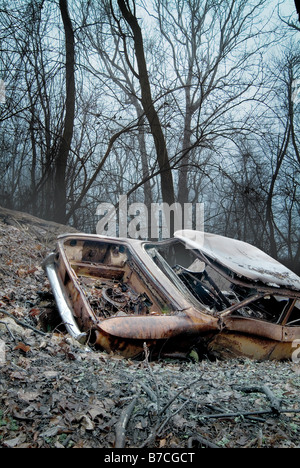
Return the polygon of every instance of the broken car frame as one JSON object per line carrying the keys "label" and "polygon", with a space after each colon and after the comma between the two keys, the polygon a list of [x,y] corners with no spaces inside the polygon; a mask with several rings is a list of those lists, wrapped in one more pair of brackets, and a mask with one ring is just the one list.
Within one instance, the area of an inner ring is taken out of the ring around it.
{"label": "broken car frame", "polygon": [[293,342],[300,338],[300,278],[257,248],[243,242],[211,234],[185,230],[175,233],[174,239],[158,242],[148,242],[131,239],[114,238],[83,234],[67,234],[59,237],[56,250],[44,261],[44,267],[54,294],[59,312],[69,333],[81,342],[87,342],[102,350],[118,353],[127,358],[142,356],[145,342],[153,358],[168,356],[187,356],[193,348],[199,353],[221,357],[248,357],[258,359],[290,359],[293,352]]}

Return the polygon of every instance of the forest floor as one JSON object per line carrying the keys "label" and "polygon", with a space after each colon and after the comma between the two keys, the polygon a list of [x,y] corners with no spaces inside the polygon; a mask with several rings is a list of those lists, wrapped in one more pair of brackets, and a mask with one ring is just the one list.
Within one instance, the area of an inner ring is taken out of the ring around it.
{"label": "forest floor", "polygon": [[257,362],[246,359],[242,360],[188,362],[172,360],[155,362],[126,360],[82,346],[62,332],[55,331],[54,324],[58,317],[50,287],[40,263],[53,248],[57,235],[72,229],[51,223],[47,223],[30,216],[0,209],[0,447],[19,448],[111,448],[115,447],[136,448],[196,448],[205,447],[234,448],[300,448],[300,371],[292,362]]}

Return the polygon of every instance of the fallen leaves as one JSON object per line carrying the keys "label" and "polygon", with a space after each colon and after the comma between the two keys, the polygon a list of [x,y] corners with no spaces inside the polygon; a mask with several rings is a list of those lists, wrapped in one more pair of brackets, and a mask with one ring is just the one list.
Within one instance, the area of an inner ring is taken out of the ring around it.
{"label": "fallen leaves", "polygon": [[[204,443],[225,447],[290,447],[298,445],[299,416],[292,414],[287,417],[275,418],[271,415],[259,423],[246,419],[235,418],[224,420],[201,420],[201,414],[220,412],[251,410],[265,408],[267,404],[266,398],[256,394],[242,395],[233,388],[235,384],[265,381],[275,392],[279,393],[285,405],[291,407],[298,398],[299,380],[288,363],[247,363],[248,375],[242,362],[218,363],[202,362],[198,364],[173,362],[151,363],[152,373],[149,373],[148,364],[122,360],[97,352],[87,352],[85,348],[57,333],[51,337],[34,336],[35,342],[31,344],[31,352],[19,354],[14,344],[7,349],[9,362],[14,358],[14,370],[8,365],[2,369],[0,381],[0,446],[11,447],[113,447],[115,440],[115,430],[123,413],[136,395],[134,409],[127,424],[125,435],[125,447],[139,447],[151,434],[158,420],[159,429],[150,446],[166,449],[187,447],[187,440],[195,448]],[[164,412],[159,415],[154,397],[159,392],[160,409],[165,408]],[[67,353],[72,353],[75,359],[69,361]],[[157,381],[157,387],[154,383],[153,376]]]}
{"label": "fallen leaves", "polygon": [[[12,318],[0,314],[0,338],[5,344],[5,360],[1,363],[0,384],[0,447],[17,448],[68,448],[101,447],[110,448],[114,446],[117,426],[129,405],[135,398],[135,405],[126,426],[125,447],[140,447],[153,432],[154,436],[151,446],[163,449],[209,446],[228,447],[298,447],[300,438],[300,414],[289,413],[276,418],[271,415],[254,419],[236,417],[219,420],[201,419],[201,415],[219,412],[239,412],[265,409],[267,402],[263,395],[255,394],[244,395],[234,390],[233,385],[268,385],[281,400],[284,407],[299,409],[300,372],[294,372],[292,363],[257,363],[250,361],[211,362],[207,361],[193,363],[170,361],[151,363],[128,361],[112,355],[87,350],[69,337],[52,331],[45,336],[39,336],[33,331],[17,324]],[[51,317],[55,317],[55,309],[47,280],[40,265],[47,252],[47,245],[40,240],[47,237],[47,233],[38,238],[34,232],[3,224],[0,219],[0,307],[22,321],[37,327],[45,317],[45,326]],[[201,373],[202,377],[197,384],[188,388],[188,383],[198,380]],[[159,416],[158,407],[167,409]],[[154,431],[156,424],[159,431]]]}
{"label": "fallen leaves", "polygon": [[20,350],[24,352],[26,354],[30,351],[31,347],[26,345],[22,342],[19,342],[17,346],[15,346],[14,350]]}
{"label": "fallen leaves", "polygon": [[81,426],[87,431],[92,431],[95,429],[95,425],[93,421],[92,421],[88,415],[84,414],[80,416],[79,422],[81,422]]}
{"label": "fallen leaves", "polygon": [[22,448],[23,443],[26,441],[26,436],[25,434],[21,434],[13,439],[7,440],[4,442],[4,446],[8,448]]}
{"label": "fallen leaves", "polygon": [[24,391],[22,388],[17,394],[18,397],[20,401],[27,403],[29,403],[33,401],[37,401],[39,399],[40,395],[40,393],[36,391]]}

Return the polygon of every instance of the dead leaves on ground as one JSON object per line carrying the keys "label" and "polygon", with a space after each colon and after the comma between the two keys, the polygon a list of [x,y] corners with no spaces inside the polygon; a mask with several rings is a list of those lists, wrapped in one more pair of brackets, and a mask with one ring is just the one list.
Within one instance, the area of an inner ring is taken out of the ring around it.
{"label": "dead leaves on ground", "polygon": [[[5,345],[5,362],[0,361],[0,446],[12,448],[32,448],[47,447],[68,448],[101,447],[110,448],[114,446],[116,429],[124,409],[136,398],[136,402],[126,429],[125,447],[140,447],[153,433],[153,440],[150,446],[163,449],[192,447],[197,448],[206,440],[221,447],[299,447],[300,433],[300,416],[292,413],[275,418],[271,415],[254,420],[238,417],[219,420],[204,420],[200,415],[221,412],[265,409],[267,402],[263,395],[253,394],[245,396],[233,389],[233,384],[267,384],[288,408],[299,408],[300,375],[294,372],[291,363],[257,363],[248,361],[206,362],[195,363],[167,361],[156,363],[150,363],[129,361],[83,348],[68,337],[55,333],[42,337],[16,323],[11,318],[0,316],[0,339]],[[20,319],[36,327],[41,323],[41,318],[53,315],[55,310],[46,277],[40,265],[49,250],[47,245],[26,229],[4,225],[0,220],[0,307]],[[180,391],[187,384],[194,381],[201,376],[199,383]],[[158,412],[172,401],[163,414]]]}
{"label": "dead leaves on ground", "polygon": [[13,349],[16,350],[20,350],[24,353],[27,354],[30,350],[31,349],[30,346],[26,345],[22,342],[19,342],[15,348]]}
{"label": "dead leaves on ground", "polygon": [[[136,397],[136,403],[126,430],[125,447],[140,447],[157,426],[151,447],[166,448],[186,448],[190,440],[194,449],[201,446],[200,440],[207,440],[221,447],[297,447],[299,438],[300,419],[298,414],[283,415],[278,418],[270,415],[252,420],[237,417],[218,420],[204,420],[201,415],[220,412],[265,410],[269,403],[263,394],[244,395],[233,388],[235,384],[267,383],[287,407],[299,409],[299,377],[294,374],[289,363],[219,362],[186,363],[174,362],[151,363],[127,361],[97,352],[89,351],[68,337],[58,334],[43,338],[29,331],[25,339],[16,343],[9,342],[8,335],[2,327],[0,331],[1,339],[6,339],[7,363],[1,367],[0,382],[0,446],[36,448],[43,447],[73,448],[78,447],[114,447],[115,431],[124,408]],[[24,351],[23,345],[31,348]]]}

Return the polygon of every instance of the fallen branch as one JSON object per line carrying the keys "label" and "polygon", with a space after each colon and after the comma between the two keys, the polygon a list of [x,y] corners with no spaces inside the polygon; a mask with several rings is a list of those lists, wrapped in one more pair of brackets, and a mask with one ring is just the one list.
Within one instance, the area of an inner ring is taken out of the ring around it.
{"label": "fallen branch", "polygon": [[18,319],[11,314],[2,309],[0,309],[0,313],[5,315],[14,320],[17,324],[26,328],[30,329],[36,333],[42,336],[47,336],[47,333],[45,333],[26,323]]}
{"label": "fallen branch", "polygon": [[127,426],[137,401],[137,397],[135,397],[129,405],[125,407],[122,411],[121,416],[117,424],[116,425],[116,429],[115,448],[124,448],[125,445],[126,429]]}
{"label": "fallen branch", "polygon": [[5,325],[7,330],[10,335],[12,340],[15,341],[16,341],[16,339],[13,334],[9,328],[8,324],[5,322],[0,321],[1,324]]}
{"label": "fallen branch", "polygon": [[160,415],[162,415],[168,408],[180,395],[182,393],[186,390],[188,389],[201,380],[202,376],[200,377],[188,384],[177,392],[175,396],[170,399],[167,403],[162,409],[159,414]]}
{"label": "fallen branch", "polygon": [[280,414],[281,404],[281,402],[274,394],[269,388],[268,386],[264,385],[262,386],[253,386],[249,387],[239,386],[234,386],[233,388],[238,391],[245,393],[264,393],[270,402],[272,411],[277,414]]}
{"label": "fallen branch", "polygon": [[145,391],[152,401],[152,402],[157,403],[157,395],[153,392],[151,388],[150,388],[142,382],[139,382],[140,387]]}
{"label": "fallen branch", "polygon": [[157,412],[160,413],[160,398],[158,384],[157,380],[150,365],[149,360],[149,350],[147,346],[146,342],[144,342],[143,345],[145,356],[145,361],[148,368],[151,376],[155,384],[156,392],[156,396]]}
{"label": "fallen branch", "polygon": [[187,444],[188,448],[194,448],[193,443],[195,441],[200,443],[200,444],[212,449],[219,448],[217,449],[221,448],[217,445],[211,442],[200,435],[194,435],[188,439],[188,443]]}
{"label": "fallen branch", "polygon": [[[274,413],[273,409],[268,409],[270,410],[261,410],[255,411],[241,412],[223,413],[219,413],[208,415],[202,415],[198,418],[201,419],[231,419],[237,417],[245,417],[261,415],[268,415]],[[281,409],[279,413],[280,414],[284,414],[293,413],[295,414],[300,413],[300,410],[294,409]]]}
{"label": "fallen branch", "polygon": [[169,400],[158,414],[159,418],[159,419],[151,433],[145,441],[139,447],[139,448],[143,448],[147,446],[148,444],[152,443],[155,438],[159,433],[167,422],[185,406],[189,401],[190,400],[186,400],[180,408],[174,413],[169,416],[166,421],[162,421],[161,418],[162,416],[175,400],[179,397],[181,393],[188,389],[200,380],[202,376],[196,379],[189,384],[182,388]]}

